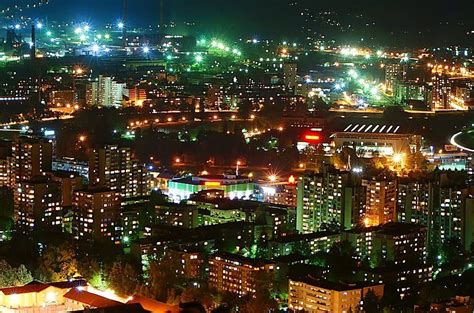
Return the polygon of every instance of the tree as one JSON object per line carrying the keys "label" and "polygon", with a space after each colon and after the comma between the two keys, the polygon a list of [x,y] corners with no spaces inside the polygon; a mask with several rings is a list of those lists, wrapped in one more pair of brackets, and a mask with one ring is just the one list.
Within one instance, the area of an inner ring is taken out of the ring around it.
{"label": "tree", "polygon": [[108,278],[111,288],[121,295],[128,295],[133,294],[139,284],[139,280],[140,274],[136,267],[128,262],[117,261],[113,263],[108,274]]}
{"label": "tree", "polygon": [[21,265],[17,268],[13,267],[4,260],[0,260],[0,288],[19,286],[25,285],[33,280],[32,274],[28,271],[24,265]]}
{"label": "tree", "polygon": [[70,243],[64,243],[57,246],[49,245],[41,256],[39,261],[38,274],[41,280],[56,282],[57,281],[65,281],[78,275],[78,267],[75,250]]}
{"label": "tree", "polygon": [[11,189],[6,187],[1,187],[0,190],[0,230],[8,232],[12,229],[14,223],[13,220],[14,202],[14,198],[13,193]]}
{"label": "tree", "polygon": [[187,287],[182,293],[179,300],[183,303],[188,303],[197,302],[201,303],[208,313],[212,307],[213,308],[216,302],[217,295],[210,290],[204,285],[198,288],[194,287]]}
{"label": "tree", "polygon": [[148,272],[149,276],[147,293],[151,296],[161,301],[167,301],[170,297],[175,291],[175,286],[179,284],[181,279],[179,273],[179,269],[180,265],[177,259],[173,258],[166,254],[160,261],[156,260],[150,262],[150,266]]}
{"label": "tree", "polygon": [[240,102],[238,108],[239,116],[244,119],[248,119],[250,115],[250,114],[253,110],[253,104],[251,100],[246,99]]}
{"label": "tree", "polygon": [[447,263],[462,262],[463,258],[464,250],[461,242],[459,239],[452,237],[454,238],[448,238],[445,242],[441,247],[440,252],[441,257],[441,261],[443,264]]}
{"label": "tree", "polygon": [[346,280],[351,277],[353,277],[352,273],[357,266],[355,258],[355,253],[354,249],[349,241],[342,241],[334,244],[331,248],[327,256],[327,263],[330,268],[329,279],[335,281],[342,281]]}
{"label": "tree", "polygon": [[251,313],[257,313],[273,311],[276,312],[278,309],[278,305],[276,301],[272,298],[273,282],[273,277],[272,273],[267,272],[263,271],[259,271],[254,275],[255,283],[255,289],[256,291],[254,295],[248,295],[244,301],[242,305],[242,312]]}
{"label": "tree", "polygon": [[362,307],[366,313],[377,313],[381,311],[380,300],[372,289],[370,289],[367,293],[363,299],[363,303]]}
{"label": "tree", "polygon": [[262,115],[263,119],[267,121],[268,123],[272,124],[276,122],[280,122],[284,112],[284,105],[285,104],[272,101],[265,103],[260,113]]}

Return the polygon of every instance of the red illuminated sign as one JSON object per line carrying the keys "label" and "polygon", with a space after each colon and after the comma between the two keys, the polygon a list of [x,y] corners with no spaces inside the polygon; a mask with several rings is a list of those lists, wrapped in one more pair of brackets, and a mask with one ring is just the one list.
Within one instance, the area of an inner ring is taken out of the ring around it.
{"label": "red illuminated sign", "polygon": [[320,140],[320,136],[318,135],[313,135],[307,134],[306,136],[305,134],[305,139],[309,141],[318,141]]}

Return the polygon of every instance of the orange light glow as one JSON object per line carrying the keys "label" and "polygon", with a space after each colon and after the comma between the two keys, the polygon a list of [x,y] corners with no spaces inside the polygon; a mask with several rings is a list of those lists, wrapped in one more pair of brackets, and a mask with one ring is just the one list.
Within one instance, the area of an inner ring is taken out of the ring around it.
{"label": "orange light glow", "polygon": [[288,180],[289,183],[291,184],[295,184],[296,180],[294,176],[292,175],[291,175]]}
{"label": "orange light glow", "polygon": [[318,135],[305,135],[305,139],[307,140],[316,141],[320,140],[320,136]]}
{"label": "orange light glow", "polygon": [[216,187],[221,186],[221,183],[220,182],[216,182],[208,181],[209,182],[205,182],[204,185],[208,187]]}

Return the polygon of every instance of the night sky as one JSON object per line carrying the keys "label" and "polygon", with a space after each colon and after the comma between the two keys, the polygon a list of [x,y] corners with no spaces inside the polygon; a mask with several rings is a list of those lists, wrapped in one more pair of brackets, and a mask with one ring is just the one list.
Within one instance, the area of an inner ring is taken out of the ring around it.
{"label": "night sky", "polygon": [[[166,15],[168,20],[172,20],[181,23],[185,21],[196,22],[198,26],[197,30],[209,33],[236,35],[266,35],[281,36],[297,34],[302,22],[298,15],[298,10],[290,10],[288,4],[292,2],[299,2],[300,6],[309,7],[315,11],[334,10],[343,15],[362,13],[365,18],[374,20],[382,31],[398,31],[417,32],[429,29],[433,32],[443,32],[447,24],[451,27],[459,27],[463,29],[474,29],[474,20],[471,15],[474,10],[474,0],[452,0],[448,1],[434,0],[393,0],[389,1],[379,0],[345,0],[333,1],[309,0],[164,0],[167,4]],[[108,22],[120,19],[122,8],[122,0],[50,0],[50,5],[28,14],[35,16],[48,16],[54,19],[61,19],[71,21]],[[159,0],[129,0],[129,20],[135,25],[141,25],[158,24],[159,16]],[[30,3],[34,0],[0,0],[0,8],[7,3]]]}

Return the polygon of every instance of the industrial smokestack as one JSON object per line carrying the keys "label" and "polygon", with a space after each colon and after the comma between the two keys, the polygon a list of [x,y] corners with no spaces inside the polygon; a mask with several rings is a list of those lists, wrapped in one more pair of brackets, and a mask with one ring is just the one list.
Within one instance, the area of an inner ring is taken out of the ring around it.
{"label": "industrial smokestack", "polygon": [[163,34],[164,34],[164,0],[161,0],[160,3],[160,22],[159,26],[160,30],[158,31]]}
{"label": "industrial smokestack", "polygon": [[36,28],[34,24],[32,25],[31,36],[30,51],[30,55],[31,59],[35,59],[36,57]]}
{"label": "industrial smokestack", "polygon": [[128,9],[127,0],[123,0],[123,4],[122,21],[123,25],[122,34],[123,41],[122,43],[124,50],[127,46],[127,13]]}

